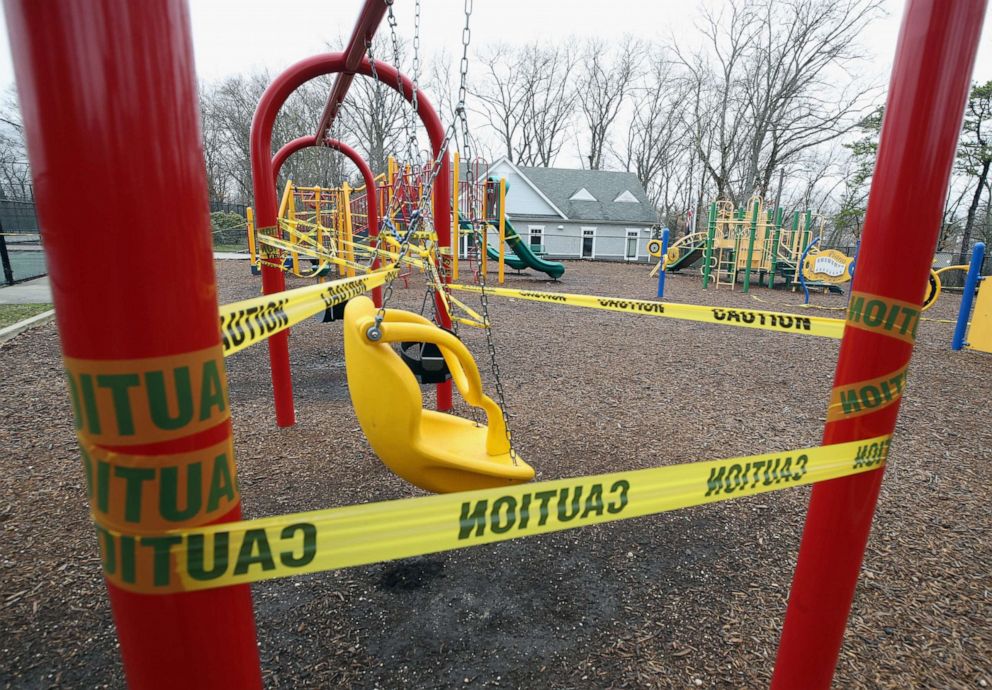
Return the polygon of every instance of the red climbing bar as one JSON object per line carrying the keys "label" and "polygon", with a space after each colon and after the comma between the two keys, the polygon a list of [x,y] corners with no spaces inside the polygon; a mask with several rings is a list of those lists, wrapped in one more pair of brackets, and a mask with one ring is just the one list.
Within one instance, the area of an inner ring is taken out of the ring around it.
{"label": "red climbing bar", "polygon": [[[307,81],[321,75],[342,73],[346,65],[344,53],[330,53],[305,59],[291,66],[273,80],[262,96],[253,118],[250,137],[250,148],[257,228],[275,227],[277,220],[277,202],[272,163],[272,132],[278,110],[294,90]],[[450,217],[451,182],[450,177],[450,157],[447,152],[441,153],[444,136],[444,128],[438,115],[425,95],[418,90],[417,113],[426,130],[431,143],[434,158],[442,161],[433,192],[433,209],[435,226],[440,246],[446,248],[451,246]],[[269,337],[270,359],[277,425],[288,426],[295,422],[295,416],[288,350],[288,333],[284,331]],[[392,66],[376,60],[376,72],[381,82],[402,94],[407,101],[412,101],[413,85],[410,79],[402,75]],[[284,290],[285,283],[282,271],[274,267],[262,265],[263,293],[270,294]],[[442,411],[450,410],[452,405],[450,381],[437,386],[437,408]],[[440,324],[443,328],[451,328],[451,320],[440,298],[436,298]],[[371,66],[367,58],[362,58],[356,68],[356,74],[371,76]]]}
{"label": "red climbing bar", "polygon": [[315,134],[315,139],[319,141],[325,138],[349,90],[359,63],[367,52],[366,43],[371,42],[387,10],[390,0],[366,0],[361,10],[352,33],[344,50],[345,62],[343,70],[338,75],[330,93]]}
{"label": "red climbing bar", "polygon": [[[378,197],[373,172],[368,164],[357,151],[346,144],[337,140],[327,139],[321,144],[312,136],[303,136],[292,140],[279,149],[273,157],[272,162],[274,180],[277,180],[281,168],[287,159],[294,153],[306,148],[322,146],[341,152],[355,164],[363,178],[366,188],[368,215],[368,225],[370,237],[378,236]],[[382,305],[382,287],[375,287],[372,291],[372,298],[374,303],[377,307]],[[378,268],[380,263],[377,257],[371,267]]]}
{"label": "red climbing bar", "polygon": [[[944,203],[985,10],[985,0],[910,0],[903,18],[852,291],[920,305],[924,293],[940,227]],[[814,485],[771,686],[778,690],[830,688],[882,480],[882,469]],[[884,334],[847,326],[841,345],[834,386],[849,385],[895,374],[910,362],[912,344]],[[899,408],[898,401],[869,413],[827,422],[822,440],[827,445],[893,433]]]}
{"label": "red climbing bar", "polygon": [[[105,382],[144,367],[168,367],[196,360],[223,373],[204,161],[199,130],[198,100],[187,6],[180,0],[146,0],[130,3],[114,0],[6,0],[5,9],[60,337],[68,373],[86,369],[97,383],[96,403],[106,403]],[[261,688],[261,678],[249,587],[239,586],[192,593],[160,594],[137,593],[112,583],[107,583],[128,685],[134,688]],[[203,451],[230,442],[231,427],[226,408],[226,382],[219,376],[218,393],[203,424],[173,425],[168,442],[141,423],[125,447],[100,440],[112,424],[93,425],[93,407],[77,414],[83,442],[93,451],[113,450],[140,456],[142,472],[150,473],[141,502],[155,519],[165,519],[166,509],[150,498],[160,496],[162,470],[176,468],[176,454]],[[230,483],[219,513],[205,520],[200,512],[171,526],[239,520],[240,504]],[[144,386],[137,374],[129,374],[129,396],[140,396]],[[138,534],[151,532],[142,507],[142,520],[127,529]],[[110,504],[124,493],[115,482]],[[94,515],[108,509],[94,498]],[[149,213],[158,204],[165,214]]]}

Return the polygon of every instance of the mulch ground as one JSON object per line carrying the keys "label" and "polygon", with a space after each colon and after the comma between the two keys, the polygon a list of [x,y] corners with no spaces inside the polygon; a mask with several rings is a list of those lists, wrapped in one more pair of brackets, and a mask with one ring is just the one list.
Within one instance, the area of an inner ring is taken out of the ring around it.
{"label": "mulch ground", "polygon": [[[436,555],[253,585],[263,675],[269,687],[763,687],[769,681],[810,490],[799,488],[655,516]],[[548,479],[817,445],[839,345],[837,341],[493,298],[491,306],[516,447]],[[988,478],[992,434],[987,404],[992,357],[950,348],[951,323],[924,322],[835,681],[843,688],[986,687],[992,682],[992,551],[989,540]],[[54,324],[28,331],[0,348],[3,470],[0,480],[0,687],[123,687],[123,677],[75,443]],[[422,493],[389,473],[371,453],[350,407],[339,326],[314,319],[292,330],[291,345],[299,423],[290,429],[275,430],[265,347],[251,348],[227,360],[240,482],[247,518],[416,495]],[[645,266],[571,262],[559,285],[532,275],[509,275],[509,286],[651,299],[656,287]],[[667,296],[677,302],[800,311],[796,293],[701,290],[699,276],[671,276]],[[259,287],[243,262],[217,263],[221,302],[254,296]],[[420,310],[422,285],[396,289],[393,305]],[[462,329],[486,377],[489,369],[482,333]],[[928,316],[951,320],[959,298],[946,294]],[[842,308],[846,297],[814,295],[814,304]]]}

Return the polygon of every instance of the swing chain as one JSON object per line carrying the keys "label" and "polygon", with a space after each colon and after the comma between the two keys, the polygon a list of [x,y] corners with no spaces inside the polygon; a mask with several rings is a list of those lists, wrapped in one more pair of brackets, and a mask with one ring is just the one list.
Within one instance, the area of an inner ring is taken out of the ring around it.
{"label": "swing chain", "polygon": [[[403,260],[408,252],[414,236],[423,224],[429,213],[433,187],[450,143],[456,133],[456,124],[454,120],[445,131],[437,156],[430,164],[428,177],[422,188],[417,204],[416,212],[412,213],[407,233],[402,239],[399,254],[396,260],[397,265]],[[419,160],[419,155],[416,150],[416,138],[415,127],[411,127],[410,123],[418,109],[418,87],[419,49],[420,0],[416,0],[415,7],[414,67],[410,108],[405,108],[403,122],[407,137],[407,153],[411,160]],[[385,317],[386,306],[393,293],[393,280],[389,280],[384,288],[382,305],[376,315],[374,323],[367,334],[370,339],[375,340],[381,337],[380,326]],[[399,43],[396,30],[397,22],[390,3],[388,9],[388,22],[390,27],[394,61],[397,69],[398,86],[403,94],[402,78],[399,72]],[[446,272],[443,256],[438,255],[440,269],[438,280],[443,283]],[[467,59],[463,59],[461,82],[464,91],[467,71]],[[433,276],[428,275],[429,290],[433,289]],[[463,53],[467,54],[467,44],[464,44]],[[467,9],[471,11],[471,0],[467,4]],[[463,32],[463,43],[466,38]]]}
{"label": "swing chain", "polygon": [[[473,166],[470,128],[468,124],[466,103],[467,95],[468,52],[471,39],[470,19],[473,9],[473,0],[464,0],[465,25],[462,34],[462,56],[460,62],[460,78],[457,103],[455,107],[456,118],[461,126],[462,141],[461,145],[465,152],[469,189],[474,190],[475,170]],[[504,386],[502,380],[494,334],[489,310],[488,295],[486,288],[486,275],[481,269],[481,263],[478,271],[480,291],[480,299],[488,352],[497,394],[497,401],[503,420],[510,456],[514,465],[518,465],[518,457],[513,447]],[[485,240],[479,230],[477,219],[471,218],[471,228],[480,251],[486,251]],[[485,209],[482,208],[482,223],[485,223]],[[459,251],[457,245],[453,251]]]}
{"label": "swing chain", "polygon": [[[366,267],[367,271],[371,269],[379,255],[382,243],[382,226],[389,217],[392,210],[391,207],[383,210],[374,244],[370,249],[370,256]],[[374,56],[371,37],[366,37],[365,45],[370,67],[371,77],[373,81],[375,92],[374,98],[378,101],[381,97],[381,87],[382,83],[379,77]],[[392,11],[393,0],[383,0],[387,6],[391,23],[396,24]],[[366,196],[373,190],[367,189]]]}
{"label": "swing chain", "polygon": [[[419,107],[418,100],[418,75],[416,71],[419,67],[419,39],[420,1],[415,2],[415,34],[413,46],[414,52],[414,69],[411,80],[412,86],[409,108],[403,108],[403,115],[402,120],[407,150],[407,159],[411,164],[420,160],[418,150],[415,117]],[[397,21],[393,11],[392,2],[388,1],[387,19],[390,31],[394,65],[397,71],[397,86],[400,93],[405,94],[401,71],[400,45],[397,30]]]}

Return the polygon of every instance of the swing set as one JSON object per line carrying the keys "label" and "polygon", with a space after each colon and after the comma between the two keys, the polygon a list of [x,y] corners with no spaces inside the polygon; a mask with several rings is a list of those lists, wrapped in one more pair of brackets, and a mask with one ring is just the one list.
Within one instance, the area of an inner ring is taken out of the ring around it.
{"label": "swing set", "polygon": [[[157,0],[128,4],[9,0],[5,9],[33,170],[45,172],[34,181],[66,367],[106,376],[165,367],[223,372],[216,294],[206,212],[207,198],[197,119],[198,102],[186,6],[178,0]],[[388,307],[395,277],[370,297],[353,298],[344,312],[346,364],[355,411],[374,451],[397,473],[432,491],[527,482],[534,472],[513,452],[498,373],[495,400],[484,393],[475,361],[457,338],[443,292],[450,279],[452,212],[449,148],[461,124],[460,150],[472,159],[464,107],[471,0],[467,3],[457,121],[446,128],[415,82],[371,55],[371,40],[392,6],[383,0],[366,0],[344,50],[303,59],[276,77],[261,98],[252,123],[250,143],[255,203],[253,220],[260,233],[280,238],[275,172],[292,151],[311,146],[336,148],[357,163],[369,192],[376,181],[358,156],[335,144],[331,130],[355,77],[375,79],[399,92],[409,103],[407,127],[413,133],[417,116],[431,145],[430,171],[405,234],[390,255],[380,251],[377,195],[368,193],[369,271],[403,264],[417,230],[433,231],[439,272],[431,293],[434,319]],[[895,304],[918,304],[927,279],[986,4],[984,0],[909,0],[897,51],[853,291]],[[148,594],[129,590],[107,581],[128,683],[135,687],[250,688],[262,685],[250,592],[245,584],[198,591]],[[837,660],[882,479],[880,468],[814,485],[772,681],[772,688],[828,688]],[[116,458],[137,458],[152,473],[196,452],[230,460],[229,502],[208,517],[216,525],[241,521],[225,382],[222,375],[202,384],[204,399],[217,401],[194,427],[164,431],[140,427],[133,438],[106,451]],[[834,385],[851,386],[906,369],[913,343],[848,325],[841,344]],[[320,75],[337,74],[314,134],[293,141],[272,157],[272,130],[278,110],[295,89]],[[436,346],[451,376],[436,385],[436,410],[425,410],[415,376],[389,344],[418,341]],[[900,406],[894,403],[849,419],[828,418],[823,437],[824,446],[892,435]],[[268,339],[277,426],[295,423],[287,331],[281,330]],[[285,287],[284,266],[262,261],[263,293],[276,305]],[[451,414],[451,381],[470,405],[486,413],[485,427]],[[171,199],[171,226],[166,234],[144,206],[147,197]],[[115,271],[91,270],[122,251],[142,261],[115,261]],[[408,161],[418,161],[415,134],[407,138]],[[146,161],[155,161],[155,175],[147,174]],[[147,483],[156,492],[160,477]]]}

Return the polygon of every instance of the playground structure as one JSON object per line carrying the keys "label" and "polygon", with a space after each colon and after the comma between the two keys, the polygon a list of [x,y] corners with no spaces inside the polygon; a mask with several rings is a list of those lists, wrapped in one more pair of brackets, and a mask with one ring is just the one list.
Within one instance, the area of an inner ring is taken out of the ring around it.
{"label": "playground structure", "polygon": [[[252,209],[248,208],[247,231],[251,266],[257,271],[265,259],[267,264],[289,271],[299,277],[325,278],[334,266],[338,276],[343,277],[370,270],[365,259],[385,250],[395,259],[418,213],[417,204],[432,173],[430,164],[419,166],[398,163],[391,155],[387,162],[387,171],[373,178],[372,182],[353,189],[346,182],[339,188],[300,187],[288,179],[278,211],[278,233],[260,233],[255,226]],[[496,261],[498,284],[504,284],[506,267],[519,271],[529,268],[543,272],[556,281],[565,273],[563,264],[542,259],[521,239],[505,212],[506,181],[486,177],[488,165],[484,160],[462,161],[456,151],[453,156],[452,174],[453,206],[458,208],[457,221],[452,223],[453,246],[458,250],[450,252],[451,280],[457,280],[467,267],[473,282],[480,282],[479,272],[488,273],[488,261]],[[437,259],[437,234],[432,230],[418,229],[409,237],[413,242],[413,260],[404,256],[404,262],[422,271],[444,272]],[[376,197],[376,209],[388,209],[385,227],[377,233],[370,225],[368,198],[370,193]],[[287,255],[282,264],[271,260],[280,252]],[[462,177],[459,171],[468,167],[472,173]],[[489,243],[494,240],[498,249]]]}
{"label": "playground structure", "polygon": [[[704,287],[725,285],[734,290],[739,283],[746,294],[753,283],[775,287],[777,278],[784,287],[796,289],[803,283],[804,261],[809,253],[815,258],[819,251],[816,247],[823,235],[824,219],[808,210],[793,212],[790,224],[784,225],[784,211],[781,207],[769,208],[760,197],[754,196],[744,205],[736,209],[731,201],[722,200],[710,203],[706,230],[687,234],[671,243],[665,258],[666,270],[674,272],[699,266]],[[828,287],[835,282],[826,276],[813,276],[807,284]],[[660,260],[651,272],[652,277],[658,274],[662,264]]]}
{"label": "playground structure", "polygon": [[[10,2],[8,16],[22,104],[37,117],[26,122],[33,164],[47,174],[36,182],[39,206],[46,221],[55,299],[67,366],[91,376],[119,375],[120,369],[186,366],[216,372],[221,350],[208,236],[204,230],[205,186],[197,134],[196,92],[191,60],[188,19],[179,3],[141,3],[124,12],[109,5],[80,8],[67,4],[41,8],[32,2]],[[985,3],[941,3],[913,0],[904,18],[854,288],[890,303],[918,304],[933,250]],[[772,687],[828,687],[837,658],[882,478],[881,467],[814,486]],[[129,680],[135,686],[259,687],[261,683],[249,590],[243,584],[194,593],[143,594],[107,582]],[[279,227],[270,134],[278,107],[295,88],[319,74],[339,74],[313,141],[322,142],[354,76],[363,74],[392,84],[414,103],[429,132],[438,172],[420,198],[432,197],[438,264],[447,267],[452,223],[446,137],[435,112],[412,83],[389,66],[363,57],[387,8],[379,2],[367,2],[344,51],[299,62],[277,78],[263,96],[253,124],[252,153],[256,200],[254,223],[261,229]],[[861,328],[847,328],[841,347],[836,376],[838,386],[851,386],[906,370],[913,342]],[[142,427],[127,448],[155,475],[179,454],[230,445],[232,424],[225,404],[213,404],[195,429],[165,434]],[[898,401],[852,418],[828,420],[823,439],[825,446],[891,436],[899,410]],[[295,420],[285,329],[268,337],[278,424],[285,427]],[[174,200],[175,231],[164,241],[155,223],[134,225],[148,192]],[[100,283],[93,282],[91,266],[122,246],[149,260],[126,265]],[[263,289],[271,298],[285,290],[282,266],[262,262]],[[111,94],[125,108],[112,120],[98,117],[92,92]],[[108,200],[94,191],[106,177],[122,180],[114,190],[117,215],[100,214]],[[210,516],[210,523],[228,523],[240,519],[240,498],[232,492],[223,512]],[[388,320],[375,314],[359,348],[375,347]],[[120,173],[147,159],[159,161],[158,174],[149,180]],[[451,320],[440,297],[434,299],[439,326],[451,328]],[[89,219],[92,242],[78,245],[79,218]],[[438,408],[450,409],[450,386],[438,385]],[[941,81],[946,98],[930,99],[924,90]],[[114,35],[115,60],[106,60],[106,34]],[[78,147],[45,146],[70,134]],[[175,265],[186,266],[187,280],[175,282]],[[140,531],[128,539],[172,538]],[[752,251],[747,251],[745,281],[754,269]],[[897,249],[903,253],[898,271],[888,259]],[[213,390],[225,401],[226,384],[220,378]],[[908,193],[915,202],[911,211],[897,200]],[[922,158],[934,162],[925,171],[917,164]],[[49,89],[53,79],[65,88]]]}

